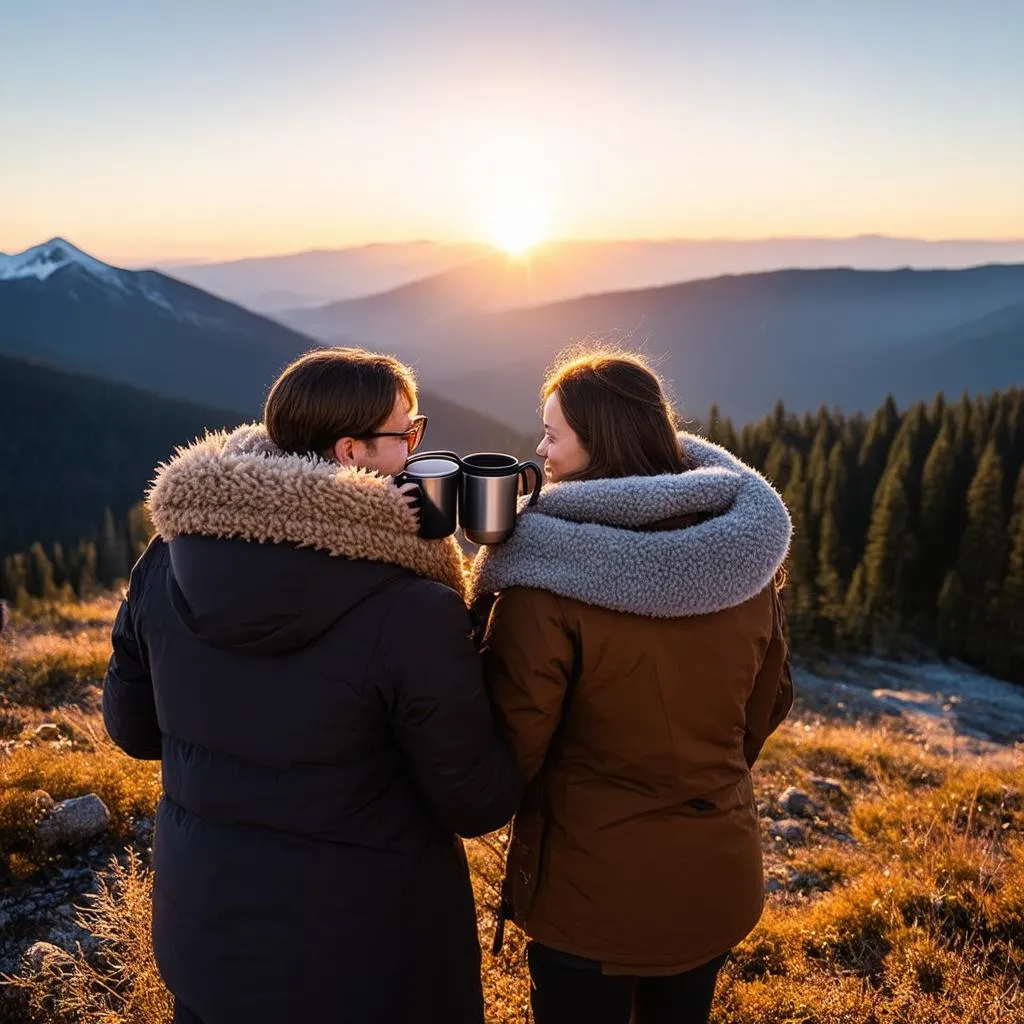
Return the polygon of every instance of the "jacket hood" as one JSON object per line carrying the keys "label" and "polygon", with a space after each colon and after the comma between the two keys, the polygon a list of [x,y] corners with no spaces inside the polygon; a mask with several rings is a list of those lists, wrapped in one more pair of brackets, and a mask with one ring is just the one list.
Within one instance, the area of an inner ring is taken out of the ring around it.
{"label": "jacket hood", "polygon": [[169,543],[171,570],[167,577],[168,597],[178,617],[191,634],[212,646],[254,656],[277,656],[304,647],[332,627],[338,620],[375,593],[410,575],[406,569],[382,562],[334,559],[318,551],[281,544],[255,544],[243,540],[181,535]]}
{"label": "jacket hood", "polygon": [[307,643],[368,595],[410,572],[442,583],[464,595],[462,556],[454,537],[432,542],[418,537],[416,520],[390,479],[367,471],[344,468],[321,459],[285,454],[272,443],[263,425],[249,423],[229,433],[213,433],[178,451],[169,462],[160,466],[147,494],[147,508],[158,535],[170,545],[169,595],[181,619],[191,631],[213,645],[271,654]]}
{"label": "jacket hood", "polygon": [[[536,588],[612,610],[653,617],[673,618],[715,612],[747,601],[769,585],[786,557],[793,529],[783,500],[765,478],[723,448],[696,436],[682,432],[678,439],[697,467],[679,474],[559,483],[545,487],[536,506],[523,505],[515,532],[506,544],[482,549],[473,564],[470,581],[470,598],[516,586]],[[678,529],[649,529],[674,518],[698,516],[701,521]]]}

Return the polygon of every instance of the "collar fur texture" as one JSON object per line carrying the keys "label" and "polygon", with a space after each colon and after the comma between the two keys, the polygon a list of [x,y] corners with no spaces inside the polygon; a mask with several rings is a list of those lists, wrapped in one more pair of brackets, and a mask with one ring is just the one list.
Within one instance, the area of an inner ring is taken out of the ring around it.
{"label": "collar fur texture", "polygon": [[288,543],[322,550],[333,556],[378,561],[401,566],[464,593],[462,555],[454,538],[433,542],[417,536],[417,522],[389,478],[363,470],[344,468],[324,460],[284,453],[273,444],[262,424],[246,424],[231,432],[212,433],[177,452],[169,462],[160,466],[147,494],[147,507],[157,532],[165,541],[184,534],[243,539],[263,543]]}
{"label": "collar fur texture", "polygon": [[[761,475],[722,448],[694,435],[682,433],[679,441],[698,466],[681,474],[558,483],[545,487],[536,506],[523,508],[514,535],[504,544],[480,549],[470,575],[470,599],[515,586],[541,589],[599,607],[656,618],[674,618],[716,612],[751,599],[771,582],[787,555],[792,529],[789,514],[780,496]],[[695,513],[711,516],[702,522],[678,529],[647,531],[642,529],[675,517]]]}

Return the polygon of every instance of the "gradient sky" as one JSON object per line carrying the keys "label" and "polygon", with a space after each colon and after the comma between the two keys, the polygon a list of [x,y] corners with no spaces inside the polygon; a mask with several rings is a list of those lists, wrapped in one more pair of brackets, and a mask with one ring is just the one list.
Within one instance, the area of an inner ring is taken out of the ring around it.
{"label": "gradient sky", "polygon": [[398,239],[490,240],[494,221],[532,212],[558,237],[749,237],[880,232],[928,237],[1024,237],[1024,4],[1015,0],[627,0],[479,2],[295,0],[96,0],[0,1],[0,197],[0,250],[11,252],[58,233],[110,261],[239,256]]}

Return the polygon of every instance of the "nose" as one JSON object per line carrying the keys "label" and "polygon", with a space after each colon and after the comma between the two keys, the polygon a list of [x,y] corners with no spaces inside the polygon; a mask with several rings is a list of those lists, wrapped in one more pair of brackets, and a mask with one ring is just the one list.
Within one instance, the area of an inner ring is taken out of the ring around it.
{"label": "nose", "polygon": [[547,447],[547,440],[545,437],[538,445],[536,449],[536,454],[542,458],[546,457]]}

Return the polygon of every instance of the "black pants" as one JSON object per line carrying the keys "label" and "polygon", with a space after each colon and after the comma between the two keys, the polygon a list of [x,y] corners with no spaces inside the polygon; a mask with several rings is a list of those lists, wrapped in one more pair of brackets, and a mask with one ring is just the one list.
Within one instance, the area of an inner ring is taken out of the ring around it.
{"label": "black pants", "polygon": [[174,1006],[174,1014],[172,1024],[203,1024],[200,1018],[182,1004],[179,1000],[175,999]]}
{"label": "black pants", "polygon": [[706,1024],[712,1004],[718,973],[727,958],[725,954],[706,964],[680,974],[662,977],[603,975],[599,963],[559,952],[535,942],[528,944],[528,960],[531,978],[531,1003],[536,1024],[648,1024]]}

